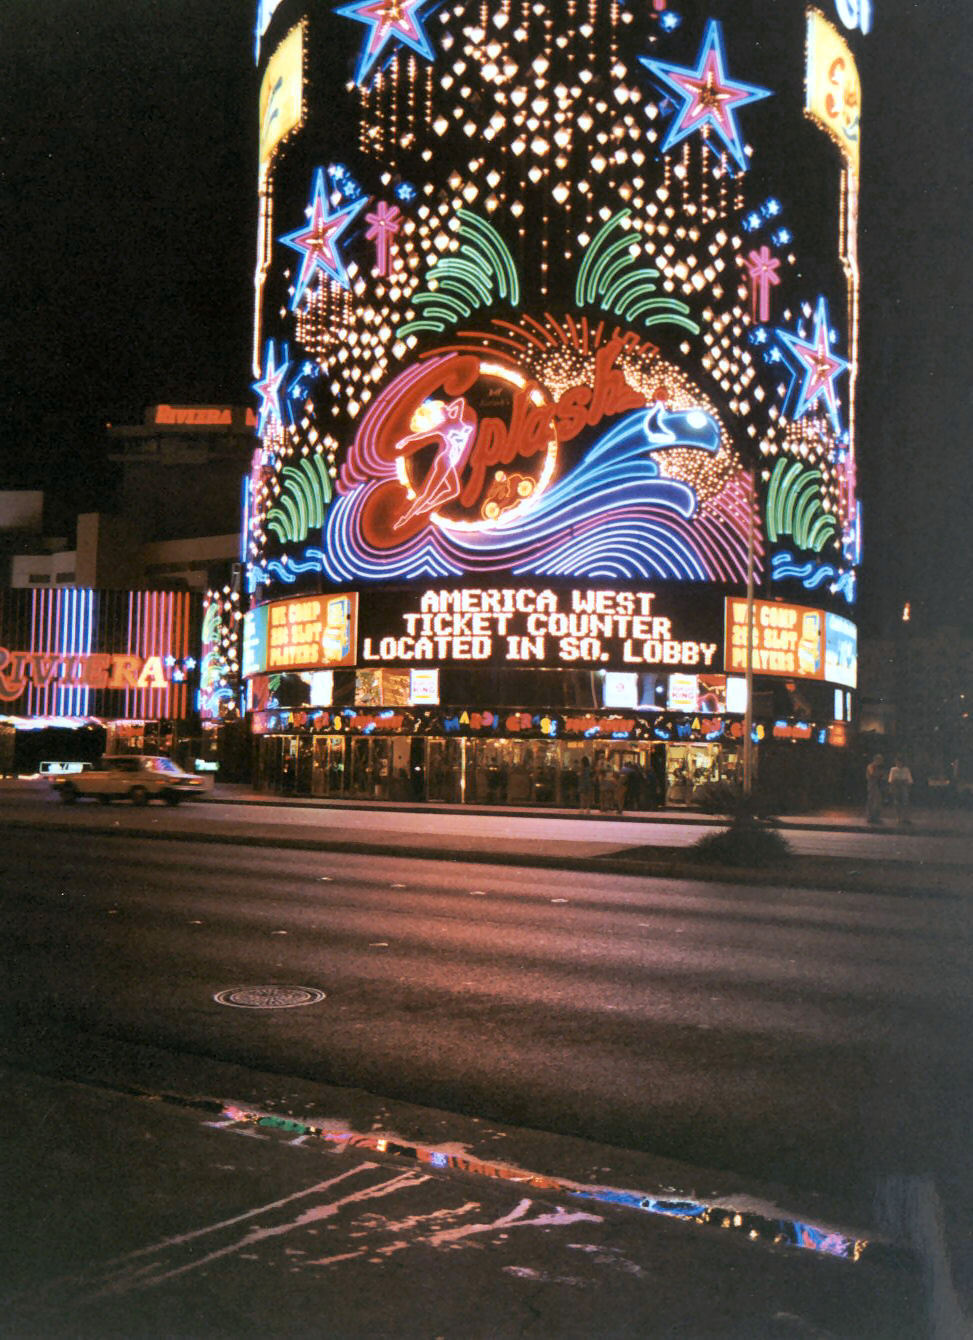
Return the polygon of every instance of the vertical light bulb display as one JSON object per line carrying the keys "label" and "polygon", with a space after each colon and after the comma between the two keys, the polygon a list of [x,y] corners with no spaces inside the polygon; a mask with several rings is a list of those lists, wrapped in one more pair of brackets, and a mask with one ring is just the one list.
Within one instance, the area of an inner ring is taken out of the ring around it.
{"label": "vertical light bulb display", "polygon": [[512,581],[713,584],[737,591],[746,580],[749,538],[761,593],[846,609],[854,602],[860,539],[855,433],[859,290],[857,226],[862,101],[854,45],[869,40],[833,9],[757,0],[637,4],[614,0],[354,0],[350,3],[284,1],[260,8],[260,145],[253,368],[259,438],[248,493],[246,573],[254,602],[330,588],[366,592],[377,585]]}

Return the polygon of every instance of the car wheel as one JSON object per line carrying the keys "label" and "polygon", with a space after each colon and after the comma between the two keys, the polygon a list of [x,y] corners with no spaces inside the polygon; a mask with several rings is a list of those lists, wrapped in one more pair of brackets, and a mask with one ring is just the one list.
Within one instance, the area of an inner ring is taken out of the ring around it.
{"label": "car wheel", "polygon": [[76,802],[78,793],[76,787],[71,783],[66,783],[60,790],[61,801],[65,804],[72,804]]}
{"label": "car wheel", "polygon": [[180,795],[176,792],[170,791],[164,792],[164,799],[167,804],[171,806],[175,806],[179,804],[181,799]]}
{"label": "car wheel", "polygon": [[149,799],[147,790],[141,786],[137,786],[132,788],[129,794],[133,804],[137,806],[145,806]]}
{"label": "car wheel", "polygon": [[108,793],[99,794],[97,798],[99,803],[103,805],[108,805],[111,801],[111,797]]}

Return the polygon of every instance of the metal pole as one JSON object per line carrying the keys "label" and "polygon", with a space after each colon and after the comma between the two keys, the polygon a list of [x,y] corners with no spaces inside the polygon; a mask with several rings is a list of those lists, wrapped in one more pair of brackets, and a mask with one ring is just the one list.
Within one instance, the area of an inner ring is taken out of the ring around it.
{"label": "metal pole", "polygon": [[752,666],[754,594],[755,542],[756,519],[755,514],[755,467],[749,474],[748,508],[747,590],[746,605],[747,612],[746,661],[746,697],[744,723],[743,762],[743,794],[748,806],[752,796],[753,776],[753,675]]}

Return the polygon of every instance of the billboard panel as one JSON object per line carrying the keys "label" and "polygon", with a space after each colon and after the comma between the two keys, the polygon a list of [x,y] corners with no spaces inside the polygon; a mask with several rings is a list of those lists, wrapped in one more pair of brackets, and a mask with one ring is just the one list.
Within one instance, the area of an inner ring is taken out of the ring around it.
{"label": "billboard panel", "polygon": [[352,666],[356,664],[357,614],[357,596],[353,594],[322,596],[310,596],[275,602],[255,609],[244,620],[243,674],[245,678],[265,672],[278,673]]}

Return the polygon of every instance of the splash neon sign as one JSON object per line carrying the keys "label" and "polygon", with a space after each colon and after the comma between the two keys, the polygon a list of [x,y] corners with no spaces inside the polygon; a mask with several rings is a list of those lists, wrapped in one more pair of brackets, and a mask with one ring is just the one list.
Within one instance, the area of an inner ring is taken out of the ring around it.
{"label": "splash neon sign", "polygon": [[[465,531],[509,527],[514,519],[531,512],[554,476],[559,448],[607,419],[647,408],[646,396],[631,386],[617,364],[627,341],[618,336],[597,351],[591,380],[565,389],[556,400],[517,368],[469,354],[449,354],[401,374],[365,417],[342,472],[339,492],[347,493],[361,483],[380,481],[363,507],[361,525],[365,541],[377,549],[390,548],[432,524]],[[714,421],[702,411],[673,412],[658,403],[643,418],[644,449],[681,444],[716,450],[720,438]]]}

